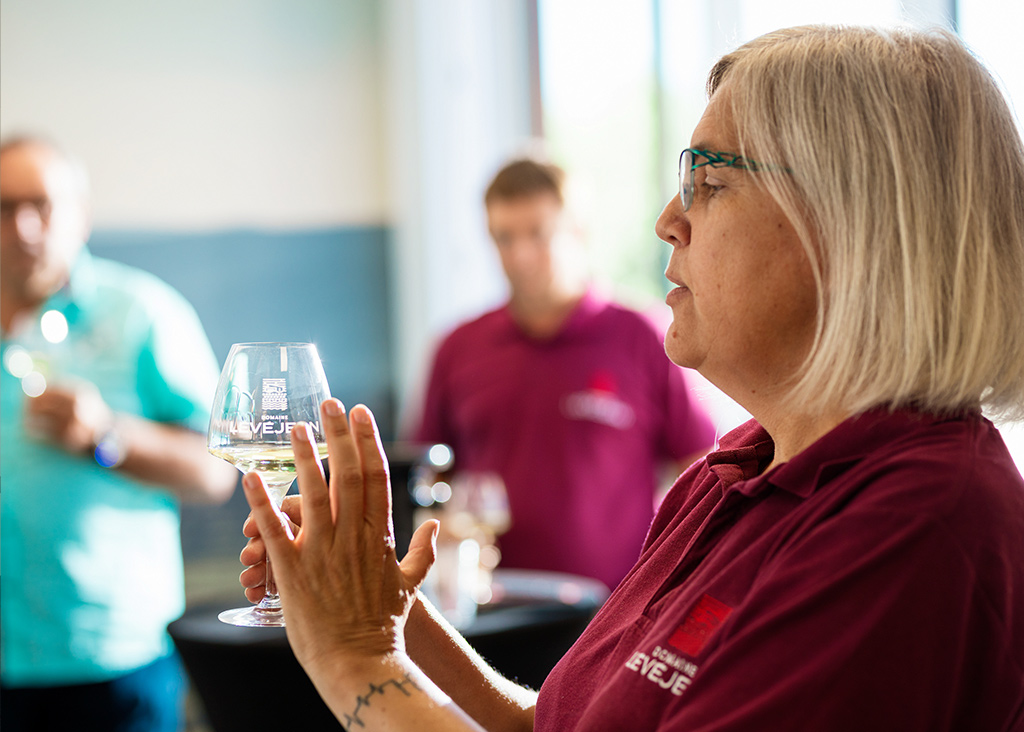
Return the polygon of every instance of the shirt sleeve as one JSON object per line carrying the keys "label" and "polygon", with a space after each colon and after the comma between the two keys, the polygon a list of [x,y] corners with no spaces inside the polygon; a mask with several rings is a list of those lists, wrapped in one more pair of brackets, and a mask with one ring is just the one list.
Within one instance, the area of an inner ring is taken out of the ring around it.
{"label": "shirt sleeve", "polygon": [[145,417],[160,422],[177,423],[199,432],[205,432],[208,428],[212,402],[219,376],[219,366],[195,309],[178,293],[166,285],[152,293],[146,304],[145,311],[149,317],[148,336],[139,354],[138,387]]}

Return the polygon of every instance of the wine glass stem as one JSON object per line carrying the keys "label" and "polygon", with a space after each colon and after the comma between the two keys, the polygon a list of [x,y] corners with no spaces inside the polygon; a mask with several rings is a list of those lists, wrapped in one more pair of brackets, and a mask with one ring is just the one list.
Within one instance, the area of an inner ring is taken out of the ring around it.
{"label": "wine glass stem", "polygon": [[266,572],[265,593],[264,597],[259,604],[259,608],[264,611],[277,612],[281,611],[281,604],[275,581],[273,575],[271,562],[269,556],[266,560]]}
{"label": "wine glass stem", "polygon": [[[266,572],[265,589],[265,595],[256,608],[262,612],[278,613],[282,612],[280,597],[277,591],[277,587],[273,574],[271,561],[268,553],[265,563]],[[275,507],[282,521],[288,521],[288,519],[280,510],[280,500]],[[291,481],[283,485],[285,492]]]}

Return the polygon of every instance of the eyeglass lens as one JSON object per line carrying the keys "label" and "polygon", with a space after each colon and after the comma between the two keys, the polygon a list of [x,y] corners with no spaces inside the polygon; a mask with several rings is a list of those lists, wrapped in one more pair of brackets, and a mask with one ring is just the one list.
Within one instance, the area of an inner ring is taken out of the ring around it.
{"label": "eyeglass lens", "polygon": [[693,152],[689,149],[684,149],[680,157],[679,168],[679,186],[680,200],[684,211],[689,210],[693,196],[693,186],[694,182],[693,169]]}

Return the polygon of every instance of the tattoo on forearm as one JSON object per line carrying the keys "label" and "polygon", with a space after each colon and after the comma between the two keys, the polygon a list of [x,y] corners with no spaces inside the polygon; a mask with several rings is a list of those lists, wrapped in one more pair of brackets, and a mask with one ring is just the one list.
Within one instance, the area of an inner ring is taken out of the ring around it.
{"label": "tattoo on forearm", "polygon": [[407,672],[402,679],[391,679],[379,685],[371,683],[369,690],[366,694],[357,697],[356,706],[351,714],[344,714],[343,724],[347,730],[355,727],[366,728],[360,716],[361,711],[365,708],[371,706],[371,699],[376,695],[383,695],[388,687],[393,687],[407,696],[411,696],[410,690],[406,687],[411,687],[417,690],[422,690],[410,677]]}

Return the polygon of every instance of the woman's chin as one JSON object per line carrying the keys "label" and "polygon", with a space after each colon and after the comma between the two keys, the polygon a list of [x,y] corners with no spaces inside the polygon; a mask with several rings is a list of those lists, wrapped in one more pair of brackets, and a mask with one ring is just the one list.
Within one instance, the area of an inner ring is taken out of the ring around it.
{"label": "woman's chin", "polygon": [[700,359],[696,355],[692,339],[680,335],[683,331],[674,322],[667,330],[664,343],[666,354],[671,361],[679,366],[689,368],[697,368]]}

